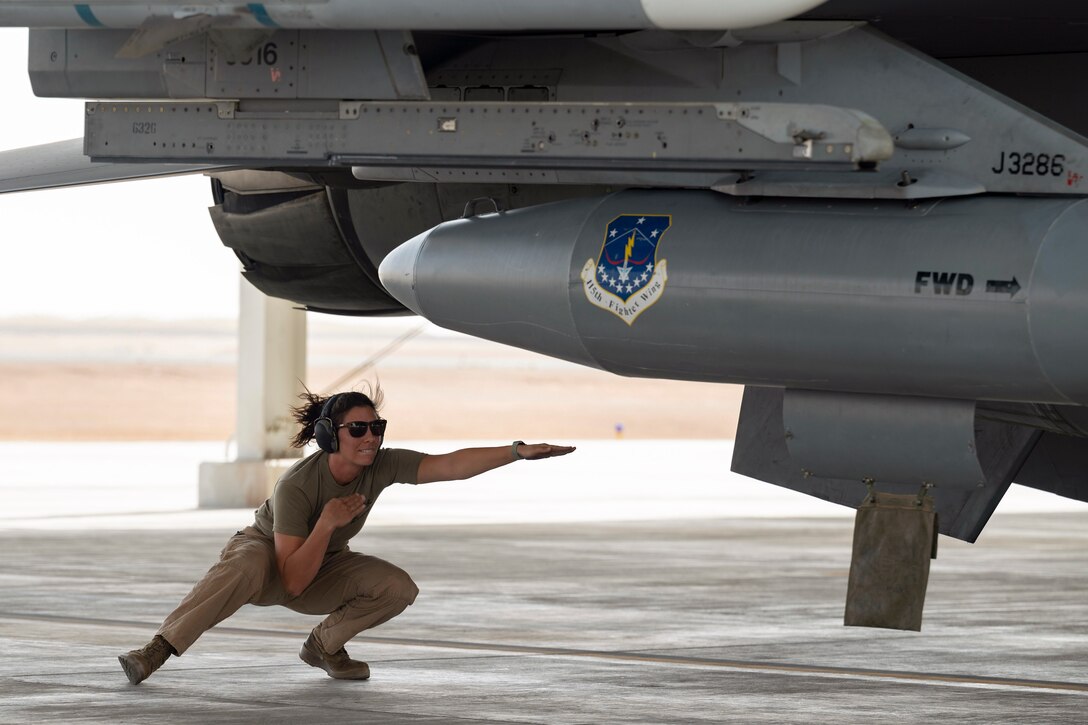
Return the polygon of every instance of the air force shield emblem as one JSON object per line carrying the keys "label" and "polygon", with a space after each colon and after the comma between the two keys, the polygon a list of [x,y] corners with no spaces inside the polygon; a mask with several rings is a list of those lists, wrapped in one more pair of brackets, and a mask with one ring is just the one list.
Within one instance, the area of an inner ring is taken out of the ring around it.
{"label": "air force shield emblem", "polygon": [[631,215],[618,216],[607,225],[600,255],[596,260],[590,258],[583,267],[581,277],[586,297],[591,303],[616,315],[630,326],[645,309],[654,304],[663,293],[667,279],[667,260],[657,260],[658,244],[671,225],[671,215]]}

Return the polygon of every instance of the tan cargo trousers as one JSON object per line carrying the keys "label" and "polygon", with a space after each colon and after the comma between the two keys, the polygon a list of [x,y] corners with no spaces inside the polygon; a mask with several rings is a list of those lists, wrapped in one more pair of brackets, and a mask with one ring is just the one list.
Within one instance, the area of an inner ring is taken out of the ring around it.
{"label": "tan cargo trousers", "polygon": [[304,614],[329,614],[313,631],[326,652],[336,652],[358,633],[379,625],[397,615],[414,602],[419,590],[407,573],[382,559],[344,550],[326,556],[312,583],[299,596],[291,598],[284,589],[275,563],[274,542],[251,526],[233,536],[221,552],[219,560],[165,620],[157,633],[166,639],[180,655],[186,651],[201,635],[248,603],[260,606],[281,605]]}

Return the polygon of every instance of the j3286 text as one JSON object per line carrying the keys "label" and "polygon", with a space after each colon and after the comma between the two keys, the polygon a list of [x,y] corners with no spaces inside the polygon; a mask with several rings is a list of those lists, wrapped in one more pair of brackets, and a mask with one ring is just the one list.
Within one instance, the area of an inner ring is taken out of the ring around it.
{"label": "j3286 text", "polygon": [[998,174],[1048,176],[1061,176],[1064,172],[1065,155],[1061,154],[1051,155],[1043,153],[1023,152],[1012,152],[1002,151],[998,164],[990,169],[993,173]]}

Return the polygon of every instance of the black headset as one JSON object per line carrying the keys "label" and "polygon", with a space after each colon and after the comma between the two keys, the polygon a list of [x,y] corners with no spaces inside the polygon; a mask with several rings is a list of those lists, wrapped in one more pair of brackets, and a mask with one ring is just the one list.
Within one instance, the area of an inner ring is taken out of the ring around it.
{"label": "black headset", "polygon": [[314,438],[319,448],[323,451],[331,453],[337,452],[339,447],[337,432],[335,425],[331,418],[334,402],[341,394],[337,393],[329,397],[323,406],[319,417],[314,424]]}

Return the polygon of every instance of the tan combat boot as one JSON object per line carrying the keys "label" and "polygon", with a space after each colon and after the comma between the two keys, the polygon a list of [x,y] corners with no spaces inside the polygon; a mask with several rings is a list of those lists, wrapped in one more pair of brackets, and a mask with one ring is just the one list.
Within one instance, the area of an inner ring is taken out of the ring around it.
{"label": "tan combat boot", "polygon": [[143,681],[164,664],[169,657],[177,651],[160,635],[156,635],[148,644],[141,648],[117,657],[131,684],[136,685]]}
{"label": "tan combat boot", "polygon": [[331,654],[326,652],[312,631],[300,650],[300,658],[309,665],[325,670],[329,676],[338,679],[368,679],[370,675],[368,663],[351,659],[348,655],[345,648],[341,647],[337,652]]}

